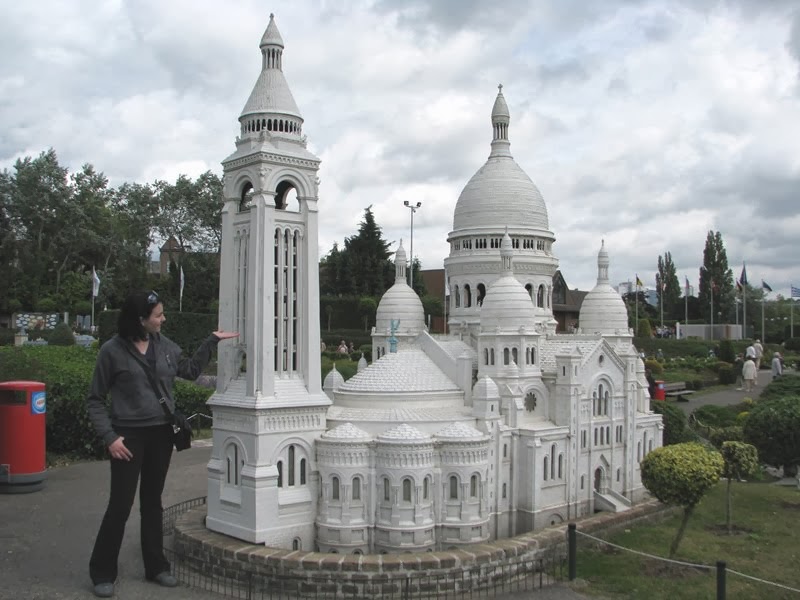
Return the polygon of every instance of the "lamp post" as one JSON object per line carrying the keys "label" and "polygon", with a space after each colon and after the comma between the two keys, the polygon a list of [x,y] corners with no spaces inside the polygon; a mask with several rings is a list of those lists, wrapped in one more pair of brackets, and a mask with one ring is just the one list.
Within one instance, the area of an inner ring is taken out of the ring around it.
{"label": "lamp post", "polygon": [[416,202],[414,205],[407,200],[404,202],[404,206],[410,209],[411,213],[410,218],[410,249],[409,272],[409,287],[413,288],[413,262],[414,258],[413,251],[413,238],[414,216],[415,212],[421,207],[421,202]]}
{"label": "lamp post", "polygon": [[710,336],[713,341],[714,337],[714,333],[713,329],[714,323],[713,295],[714,283],[710,273],[704,265],[700,267],[701,270],[706,272],[709,276],[709,280],[710,286],[709,285],[710,299],[710,325],[711,327]]}

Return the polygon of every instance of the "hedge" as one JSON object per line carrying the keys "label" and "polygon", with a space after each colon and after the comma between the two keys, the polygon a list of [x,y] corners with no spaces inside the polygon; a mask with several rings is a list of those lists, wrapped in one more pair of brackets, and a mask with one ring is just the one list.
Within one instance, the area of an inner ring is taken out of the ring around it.
{"label": "hedge", "polygon": [[[0,348],[0,381],[15,380],[31,380],[45,382],[47,398],[46,429],[46,445],[47,451],[79,458],[103,458],[105,449],[95,433],[88,415],[86,396],[90,386],[96,359],[96,350],[79,346],[23,346]],[[175,398],[178,408],[189,415],[202,409],[213,391],[186,381],[178,380],[175,386]]]}

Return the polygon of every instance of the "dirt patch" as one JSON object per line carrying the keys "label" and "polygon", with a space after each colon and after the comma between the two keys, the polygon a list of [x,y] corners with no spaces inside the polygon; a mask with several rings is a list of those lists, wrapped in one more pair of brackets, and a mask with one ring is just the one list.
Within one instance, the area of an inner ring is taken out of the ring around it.
{"label": "dirt patch", "polygon": [[642,574],[648,577],[679,579],[694,577],[701,574],[707,573],[708,569],[686,566],[658,560],[652,559],[647,559],[642,562]]}
{"label": "dirt patch", "polygon": [[800,510],[800,503],[796,502],[782,501],[781,503],[781,507],[785,509],[794,510]]}

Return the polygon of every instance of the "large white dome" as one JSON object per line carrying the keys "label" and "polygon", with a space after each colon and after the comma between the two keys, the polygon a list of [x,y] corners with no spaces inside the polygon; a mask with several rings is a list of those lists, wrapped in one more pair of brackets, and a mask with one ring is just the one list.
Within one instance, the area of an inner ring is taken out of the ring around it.
{"label": "large white dome", "polygon": [[598,276],[597,285],[587,294],[582,303],[579,315],[579,326],[581,331],[588,334],[627,335],[629,331],[627,308],[618,292],[611,287],[608,277],[609,257],[603,242],[598,256]]}
{"label": "large white dome", "polygon": [[510,156],[489,157],[489,159],[468,182],[461,193],[457,202],[454,214],[453,231],[488,228],[501,230],[508,225],[524,223],[526,227],[549,230],[547,209],[541,193],[529,177]]}

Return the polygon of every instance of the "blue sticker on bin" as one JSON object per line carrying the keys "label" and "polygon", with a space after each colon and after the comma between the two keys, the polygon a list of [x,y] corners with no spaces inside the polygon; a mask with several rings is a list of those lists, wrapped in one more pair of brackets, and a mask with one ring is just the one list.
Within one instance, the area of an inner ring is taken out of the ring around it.
{"label": "blue sticker on bin", "polygon": [[32,414],[45,414],[46,410],[46,393],[43,391],[39,391],[31,393],[31,410]]}

